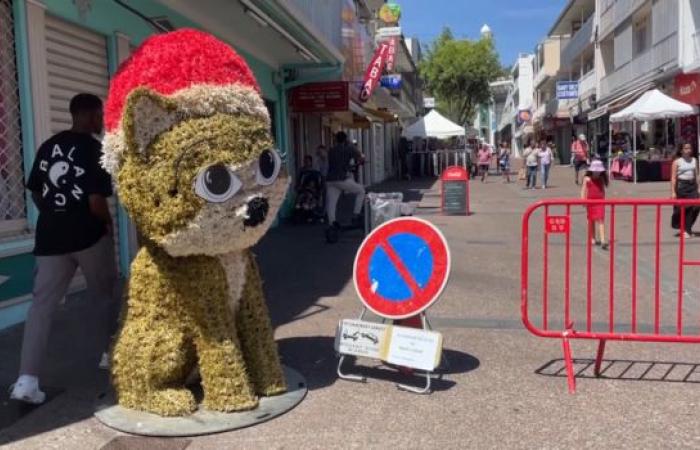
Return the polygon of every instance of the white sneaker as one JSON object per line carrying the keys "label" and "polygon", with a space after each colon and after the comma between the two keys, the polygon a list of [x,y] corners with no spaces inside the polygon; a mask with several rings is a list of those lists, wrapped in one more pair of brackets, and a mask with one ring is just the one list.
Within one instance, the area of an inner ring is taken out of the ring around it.
{"label": "white sneaker", "polygon": [[46,397],[44,392],[39,390],[38,377],[27,375],[21,375],[16,382],[11,388],[10,399],[17,400],[32,404],[40,404],[44,402]]}
{"label": "white sneaker", "polygon": [[104,370],[109,370],[110,368],[110,362],[109,355],[107,352],[103,352],[99,364],[99,369]]}

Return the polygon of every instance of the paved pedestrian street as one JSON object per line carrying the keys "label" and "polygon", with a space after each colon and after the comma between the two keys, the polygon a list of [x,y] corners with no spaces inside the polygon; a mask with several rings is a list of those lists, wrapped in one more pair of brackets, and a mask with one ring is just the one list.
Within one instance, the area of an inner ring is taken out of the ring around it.
{"label": "paved pedestrian street", "polygon": [[[97,373],[89,355],[98,354],[84,331],[84,297],[74,295],[62,308],[54,324],[45,381],[50,401],[30,412],[14,409],[3,396],[0,441],[7,448],[115,449],[334,448],[700,448],[698,425],[700,362],[696,345],[608,342],[601,378],[593,376],[596,342],[573,341],[577,386],[576,395],[568,394],[560,340],[534,337],[521,324],[521,218],[526,208],[539,199],[579,197],[569,167],[555,167],[550,190],[523,190],[523,183],[504,184],[494,176],[485,183],[470,181],[472,216],[443,216],[439,210],[439,186],[432,178],[382,184],[385,191],[401,190],[416,207],[416,215],[436,224],[447,238],[453,260],[451,278],[440,300],[428,312],[434,328],[444,334],[444,350],[449,363],[442,380],[434,381],[434,393],[420,396],[396,389],[394,382],[420,382],[371,360],[356,360],[357,372],[369,376],[366,384],[338,380],[333,342],[338,320],[357,317],[361,309],[352,281],[352,263],[362,235],[346,233],[336,245],[326,244],[321,227],[283,225],[271,231],[256,249],[283,363],[300,371],[308,380],[309,394],[295,410],[268,422],[238,431],[191,438],[149,438],[126,435],[105,427],[91,416],[96,402],[108,389],[107,373]],[[639,327],[651,326],[649,300],[654,287],[655,263],[645,252],[655,243],[648,219],[639,220]],[[621,212],[616,228],[617,313],[628,314],[631,250],[627,245],[632,220]],[[595,310],[592,328],[607,326],[608,252],[592,249],[594,272],[592,294]],[[579,273],[571,282],[574,327],[586,327],[577,302],[585,301],[585,234],[572,232],[572,270]],[[8,386],[16,375],[22,325],[0,332],[0,385]],[[674,331],[677,294],[671,263],[661,270],[662,328]],[[608,189],[608,198],[668,197],[667,183],[632,184],[616,181]],[[556,281],[563,269],[552,249],[549,289],[551,328],[561,327],[562,283]],[[700,324],[700,303],[697,268],[688,267],[685,310],[688,330]],[[540,225],[531,230],[532,266],[530,298],[534,305],[540,305],[542,264]],[[670,211],[662,211],[662,261],[673,257],[678,242],[669,226]],[[573,230],[584,230],[585,212],[572,209]],[[689,255],[698,245],[691,238],[687,245]],[[532,319],[538,325],[542,319],[533,308]],[[536,216],[532,223],[543,224]]]}

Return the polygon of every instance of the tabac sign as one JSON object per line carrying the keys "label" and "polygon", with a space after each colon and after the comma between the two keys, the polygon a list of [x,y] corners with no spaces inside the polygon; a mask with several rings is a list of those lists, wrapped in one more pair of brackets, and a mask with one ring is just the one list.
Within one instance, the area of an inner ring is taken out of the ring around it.
{"label": "tabac sign", "polygon": [[385,67],[390,46],[388,42],[381,42],[374,55],[366,71],[361,91],[359,97],[359,101],[363,103],[369,99],[379,83],[383,71]]}

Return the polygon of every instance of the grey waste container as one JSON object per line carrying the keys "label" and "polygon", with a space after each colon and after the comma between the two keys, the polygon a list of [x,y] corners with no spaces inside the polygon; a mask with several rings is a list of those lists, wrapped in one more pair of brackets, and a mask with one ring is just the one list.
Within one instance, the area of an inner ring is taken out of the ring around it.
{"label": "grey waste container", "polygon": [[368,233],[381,224],[392,219],[412,214],[412,210],[411,206],[403,202],[403,193],[369,193],[367,196],[367,204],[365,210],[365,233]]}

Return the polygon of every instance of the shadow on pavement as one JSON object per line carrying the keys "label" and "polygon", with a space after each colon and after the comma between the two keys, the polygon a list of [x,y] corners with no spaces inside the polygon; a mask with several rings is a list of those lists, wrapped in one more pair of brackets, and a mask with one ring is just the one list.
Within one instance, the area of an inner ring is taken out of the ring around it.
{"label": "shadow on pavement", "polygon": [[[339,379],[336,371],[338,362],[338,358],[334,350],[334,338],[327,336],[314,336],[283,339],[278,342],[281,356],[284,363],[302,373],[307,380],[307,385],[310,390],[322,389],[333,384]],[[350,372],[367,377],[369,381],[376,380],[410,384],[416,383],[420,384],[423,380],[416,376],[406,375],[378,361],[348,357],[343,365],[345,372]],[[454,350],[444,350],[443,354],[447,363],[436,372],[445,376],[463,374],[477,369],[480,365],[479,359],[469,354]],[[454,381],[445,378],[433,381],[434,391],[441,391],[448,390],[456,384]]]}
{"label": "shadow on pavement", "polygon": [[[585,379],[598,379],[628,381],[664,382],[677,383],[700,383],[700,363],[693,363],[658,361],[614,360],[603,360],[600,376],[596,376],[594,372],[595,359],[574,359],[575,377]],[[535,371],[536,374],[545,376],[566,378],[565,364],[563,359],[555,359],[547,363]]]}
{"label": "shadow on pavement", "polygon": [[[15,381],[18,371],[23,325],[17,325],[0,332],[0,444],[17,441],[92,417],[96,398],[109,387],[108,372],[96,370],[102,349],[97,348],[90,325],[95,322],[92,318],[89,298],[82,292],[70,296],[66,304],[59,307],[54,317],[50,341],[41,382],[50,398],[42,406],[27,408],[10,401],[6,387]],[[319,304],[320,299],[327,297],[339,302],[343,297],[338,297],[351,280],[355,253],[363,238],[361,230],[345,232],[338,243],[332,245],[326,244],[323,226],[294,226],[282,225],[271,230],[253,250],[260,266],[267,301],[274,327],[310,317],[309,326],[313,327],[313,316],[328,310],[329,306]],[[279,342],[284,361],[310,378],[311,388],[332,384],[335,380],[335,359],[332,339],[320,344],[299,339]],[[420,201],[424,191],[433,185],[433,178],[408,182],[389,182],[372,190],[380,192],[403,191],[406,201]],[[339,205],[339,218],[352,210],[352,198],[345,196]],[[316,355],[323,355],[321,360],[312,358]],[[319,351],[311,351],[309,346]]]}

